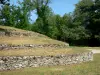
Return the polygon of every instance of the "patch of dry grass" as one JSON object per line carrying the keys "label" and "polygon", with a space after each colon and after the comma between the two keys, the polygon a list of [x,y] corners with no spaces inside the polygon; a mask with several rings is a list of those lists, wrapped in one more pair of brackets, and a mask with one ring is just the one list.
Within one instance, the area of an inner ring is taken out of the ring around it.
{"label": "patch of dry grass", "polygon": [[44,56],[49,55],[55,55],[66,54],[71,50],[69,49],[52,49],[54,48],[50,49],[48,48],[42,49],[38,49],[40,48],[36,49],[30,49],[16,50],[10,50],[6,51],[8,50],[2,51],[0,51],[0,56],[14,56],[12,55],[17,56],[22,56],[27,55],[25,56],[29,55],[42,56],[40,55]]}
{"label": "patch of dry grass", "polygon": [[68,44],[66,43],[52,39],[46,36],[35,32],[23,30],[11,27],[5,26],[0,26],[1,30],[2,29],[10,30],[8,29],[13,30],[10,32],[17,32],[24,33],[28,33],[28,32],[33,34],[33,35],[29,37],[30,36],[10,36],[12,37],[4,36],[0,36],[0,43],[4,43],[7,44],[5,43],[10,44]]}
{"label": "patch of dry grass", "polygon": [[17,31],[21,32],[25,32],[27,30],[24,30],[12,27],[6,26],[1,26],[0,24],[0,28],[3,29],[15,31],[17,32]]}
{"label": "patch of dry grass", "polygon": [[15,36],[17,37],[11,36],[13,37],[2,36],[4,37],[0,36],[0,43],[3,44],[1,43],[8,44],[19,44],[17,45],[24,44],[68,44],[60,41],[59,41],[48,38],[40,37],[33,37],[35,36],[31,37],[19,37]]}
{"label": "patch of dry grass", "polygon": [[76,46],[71,46],[72,49],[77,50],[91,50],[95,49],[93,50],[97,49],[95,50],[100,50],[100,47],[76,47],[78,46],[74,47]]}
{"label": "patch of dry grass", "polygon": [[18,50],[20,49],[10,50],[1,50],[0,52],[0,56],[27,56],[31,55],[36,56],[41,56],[54,55],[59,55],[63,54],[61,55],[66,54],[72,54],[85,52],[88,50],[76,50],[78,49],[75,50],[69,47],[67,48],[40,48],[26,49],[22,49]]}

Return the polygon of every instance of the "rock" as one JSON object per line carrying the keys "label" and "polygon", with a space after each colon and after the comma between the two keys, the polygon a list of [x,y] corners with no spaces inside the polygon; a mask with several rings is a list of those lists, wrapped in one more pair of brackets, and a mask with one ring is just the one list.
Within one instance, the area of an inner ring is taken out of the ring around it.
{"label": "rock", "polygon": [[19,45],[7,44],[0,44],[0,50],[4,50],[15,49],[20,49],[29,48],[27,49],[34,48],[66,48],[68,46],[61,44],[37,44],[39,45],[35,44],[27,44]]}
{"label": "rock", "polygon": [[48,66],[53,65],[51,66],[56,65],[61,65],[74,64],[83,62],[92,61],[93,59],[93,53],[91,52],[87,52],[83,53],[70,55],[64,55],[50,56],[10,56],[0,57],[0,70],[9,70],[18,69],[26,67],[35,67],[44,66]]}

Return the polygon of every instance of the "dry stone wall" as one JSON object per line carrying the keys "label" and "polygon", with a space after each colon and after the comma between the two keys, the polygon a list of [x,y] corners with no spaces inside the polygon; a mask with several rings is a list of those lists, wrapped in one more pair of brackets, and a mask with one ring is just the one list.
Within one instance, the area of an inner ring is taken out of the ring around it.
{"label": "dry stone wall", "polygon": [[11,32],[5,31],[7,32],[3,31],[0,31],[0,36],[32,36],[34,34],[27,32],[28,33],[20,32]]}
{"label": "dry stone wall", "polygon": [[24,49],[28,48],[26,49],[35,48],[65,48],[69,46],[65,44],[26,44],[20,45],[8,44],[0,44],[0,50],[4,50],[15,49]]}
{"label": "dry stone wall", "polygon": [[[6,29],[8,30],[4,29],[0,29],[0,36],[10,36],[8,37],[13,36],[21,36],[19,37],[25,36],[29,36],[27,37],[34,36],[38,36],[47,37],[47,36],[40,34],[35,32],[35,33],[30,31],[18,32],[17,31],[12,29],[13,30]],[[36,34],[38,35],[33,35]]]}
{"label": "dry stone wall", "polygon": [[93,59],[93,53],[91,52],[86,52],[84,53],[75,54],[69,55],[63,55],[49,56],[1,56],[0,59],[0,71],[5,70],[10,70],[23,68],[28,67],[34,67],[45,66],[62,65],[75,64],[83,62],[92,61]]}

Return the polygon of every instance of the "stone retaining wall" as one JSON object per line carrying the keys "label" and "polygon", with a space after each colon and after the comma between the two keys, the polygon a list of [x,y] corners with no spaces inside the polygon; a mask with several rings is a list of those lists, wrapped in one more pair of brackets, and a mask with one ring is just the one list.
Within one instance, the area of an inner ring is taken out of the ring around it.
{"label": "stone retaining wall", "polygon": [[32,36],[33,34],[32,33],[28,33],[27,31],[27,33],[17,32],[6,32],[0,31],[0,36]]}
{"label": "stone retaining wall", "polygon": [[27,49],[32,48],[47,48],[45,47],[50,48],[65,48],[69,46],[66,44],[27,44],[19,45],[7,44],[0,44],[0,50],[4,50],[15,49],[24,49],[29,48]]}
{"label": "stone retaining wall", "polygon": [[33,34],[35,33],[30,31],[24,32],[18,32],[14,31],[16,32],[10,31],[4,30],[6,31],[0,31],[0,36],[10,36],[8,37],[13,36],[20,36],[18,37],[26,36],[30,37],[31,36],[40,36],[47,37],[47,36],[40,34],[36,33],[34,34],[38,34],[36,35]]}
{"label": "stone retaining wall", "polygon": [[4,29],[0,28],[0,36],[6,36],[4,35],[9,36],[23,36],[21,35],[25,36],[29,36],[34,35],[30,32],[24,32],[26,33],[22,32],[16,32],[16,30],[12,29]]}
{"label": "stone retaining wall", "polygon": [[26,67],[34,67],[45,66],[62,65],[74,64],[83,62],[92,61],[93,59],[93,53],[91,52],[87,52],[83,53],[69,55],[63,55],[49,56],[1,56],[0,59],[0,68],[1,72],[3,70],[9,70],[18,69]]}

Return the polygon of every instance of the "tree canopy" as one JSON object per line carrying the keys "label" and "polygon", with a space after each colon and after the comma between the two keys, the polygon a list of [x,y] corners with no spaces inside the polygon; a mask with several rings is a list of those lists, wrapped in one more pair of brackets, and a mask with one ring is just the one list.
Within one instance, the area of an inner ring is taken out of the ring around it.
{"label": "tree canopy", "polygon": [[[19,28],[33,31],[41,33],[46,35],[52,38],[66,42],[67,42],[71,45],[81,45],[96,46],[100,46],[100,0],[81,0],[75,5],[75,9],[74,12],[70,13],[66,13],[62,16],[58,14],[55,14],[52,10],[52,8],[48,5],[53,2],[51,1],[53,0],[23,0],[22,2],[18,1],[19,5],[10,5],[10,4],[9,0],[0,0],[0,25],[4,25],[11,26]],[[34,23],[30,23],[30,21],[31,13],[35,11],[36,12],[37,18],[35,22]]]}

